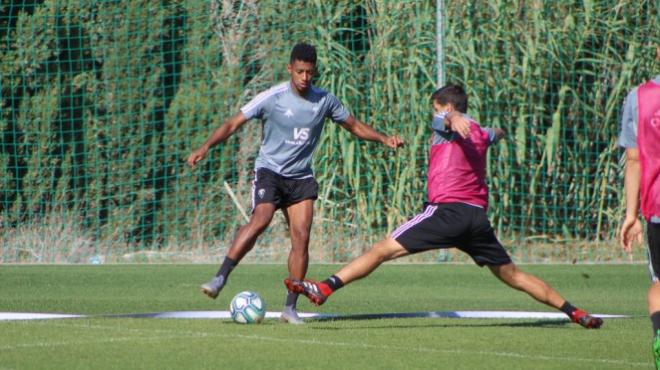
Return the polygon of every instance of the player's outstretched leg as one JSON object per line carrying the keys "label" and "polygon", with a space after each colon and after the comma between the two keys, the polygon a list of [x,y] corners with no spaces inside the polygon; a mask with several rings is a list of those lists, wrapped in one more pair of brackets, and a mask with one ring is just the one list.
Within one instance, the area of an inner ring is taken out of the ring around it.
{"label": "player's outstretched leg", "polygon": [[508,285],[515,289],[525,292],[533,298],[542,303],[562,311],[574,322],[588,329],[597,329],[601,327],[604,321],[601,318],[595,317],[580,309],[573,306],[559,295],[559,293],[552,288],[545,282],[533,275],[523,272],[514,263],[510,263],[502,265],[497,265],[489,266],[494,275]]}
{"label": "player's outstretched leg", "polygon": [[229,275],[239,262],[253,247],[257,238],[266,228],[270,222],[276,209],[274,204],[267,203],[263,203],[256,206],[248,223],[242,226],[238,231],[225,259],[215,277],[214,277],[206,283],[201,285],[201,291],[210,298],[215,299],[225,285]]}
{"label": "player's outstretched leg", "polygon": [[285,279],[284,283],[288,287],[289,291],[305,295],[311,302],[317,305],[322,305],[332,293],[346,285],[356,280],[366,277],[384,262],[407,255],[409,252],[398,242],[395,239],[387,238],[378,242],[367,252],[354,260],[344,267],[334,275],[321,282],[307,279],[305,280]]}

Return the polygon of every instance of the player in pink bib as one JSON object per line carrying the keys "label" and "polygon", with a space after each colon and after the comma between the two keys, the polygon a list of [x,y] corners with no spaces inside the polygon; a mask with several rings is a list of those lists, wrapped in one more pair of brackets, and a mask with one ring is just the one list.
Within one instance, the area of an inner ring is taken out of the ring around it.
{"label": "player in pink bib", "polygon": [[[462,87],[455,85],[448,85],[434,92],[431,98],[435,113],[431,127],[433,132],[427,183],[427,202],[422,212],[400,226],[387,238],[375,244],[371,250],[351,262],[335,274],[322,282],[286,279],[285,283],[290,291],[306,295],[313,303],[320,305],[335,291],[351,282],[367,276],[384,262],[407,255],[435,249],[455,247],[466,253],[480,266],[488,266],[494,275],[512,288],[523,291],[538,301],[562,311],[573,321],[587,328],[599,328],[604,321],[570,304],[546,283],[538,278],[519,269],[499,242],[487,217],[488,191],[485,179],[487,148],[505,135],[501,129],[483,128],[466,114],[468,99]],[[463,119],[450,118],[458,116]]]}
{"label": "player in pink bib", "polygon": [[[648,308],[653,327],[653,351],[656,363],[656,368],[660,369],[660,285],[659,281],[660,277],[660,74],[653,79],[635,88],[628,95],[623,108],[621,133],[618,144],[626,149],[625,189],[626,197],[626,215],[620,230],[621,245],[627,252],[631,251],[633,240],[641,244],[643,228],[638,216],[639,208],[647,224],[649,255],[649,268],[653,284],[648,292]],[[656,58],[660,63],[660,45],[656,49]]]}

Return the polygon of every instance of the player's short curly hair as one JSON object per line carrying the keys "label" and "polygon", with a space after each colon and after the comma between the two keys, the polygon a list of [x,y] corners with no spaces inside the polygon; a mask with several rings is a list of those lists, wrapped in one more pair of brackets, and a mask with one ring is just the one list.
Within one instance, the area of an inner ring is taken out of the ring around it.
{"label": "player's short curly hair", "polygon": [[448,84],[437,90],[432,94],[431,99],[432,102],[436,102],[442,105],[448,104],[452,104],[455,109],[460,112],[465,113],[467,112],[468,104],[468,97],[465,91],[462,86],[455,84]]}
{"label": "player's short curly hair", "polygon": [[296,60],[307,62],[311,63],[316,64],[317,60],[317,56],[315,47],[310,44],[302,42],[295,45],[291,52],[289,63],[292,63]]}

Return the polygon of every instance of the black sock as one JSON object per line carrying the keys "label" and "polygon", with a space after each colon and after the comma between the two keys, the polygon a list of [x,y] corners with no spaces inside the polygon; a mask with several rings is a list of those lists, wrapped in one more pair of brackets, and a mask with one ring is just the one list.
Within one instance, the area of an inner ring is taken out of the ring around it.
{"label": "black sock", "polygon": [[223,262],[219,270],[216,275],[216,277],[221,276],[226,280],[229,274],[234,268],[237,264],[237,262],[232,259],[228,257],[226,257]]}
{"label": "black sock", "polygon": [[650,317],[652,322],[653,328],[653,335],[655,336],[660,328],[660,311],[657,311],[650,315]]}
{"label": "black sock", "polygon": [[333,291],[337,290],[344,286],[344,284],[341,279],[336,276],[337,275],[332,275],[332,276],[322,282],[329,286],[332,290]]}
{"label": "black sock", "polygon": [[570,317],[571,315],[577,308],[572,305],[567,301],[565,301],[565,302],[560,309],[563,312]]}

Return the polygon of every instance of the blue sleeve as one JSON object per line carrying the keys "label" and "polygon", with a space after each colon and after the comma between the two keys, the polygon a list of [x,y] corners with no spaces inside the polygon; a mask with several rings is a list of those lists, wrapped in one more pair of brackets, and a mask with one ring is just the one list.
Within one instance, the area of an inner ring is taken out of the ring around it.
{"label": "blue sleeve", "polygon": [[637,87],[629,93],[624,102],[621,121],[621,130],[618,142],[619,146],[626,148],[637,148],[637,112],[638,108],[637,95]]}
{"label": "blue sleeve", "polygon": [[497,140],[496,132],[495,129],[491,128],[485,128],[483,127],[481,128],[482,132],[483,132],[488,134],[489,144],[490,145],[496,142]]}
{"label": "blue sleeve", "polygon": [[431,127],[435,132],[442,133],[446,133],[445,120],[447,114],[446,112],[443,112],[439,113],[435,113],[432,120]]}
{"label": "blue sleeve", "polygon": [[327,117],[338,123],[345,122],[350,115],[350,113],[339,100],[337,97],[332,94],[328,94],[326,116]]}

